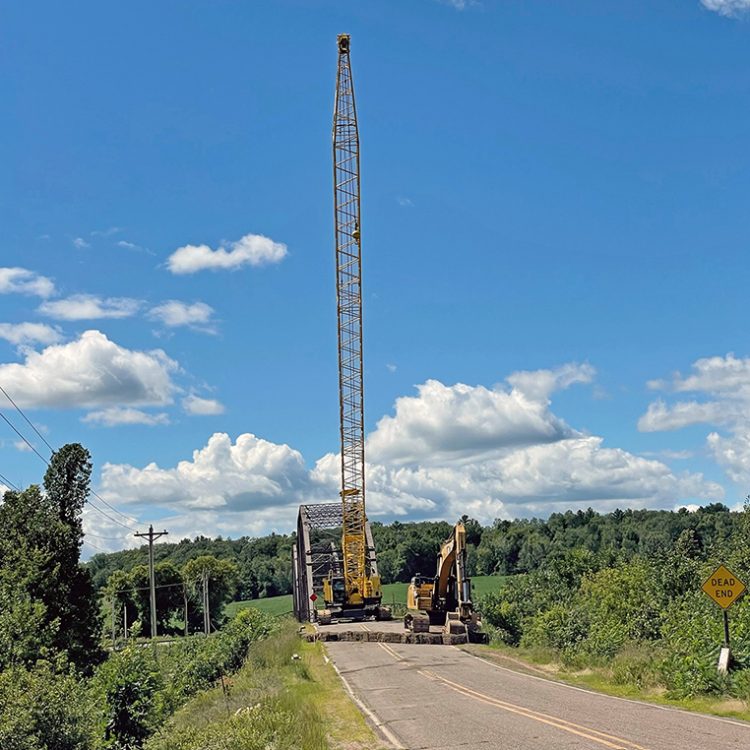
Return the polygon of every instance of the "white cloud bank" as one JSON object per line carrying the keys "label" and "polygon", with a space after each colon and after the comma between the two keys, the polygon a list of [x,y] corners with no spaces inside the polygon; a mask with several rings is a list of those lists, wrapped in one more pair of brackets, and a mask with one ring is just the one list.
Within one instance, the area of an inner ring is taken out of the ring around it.
{"label": "white cloud bank", "polygon": [[[461,384],[449,386],[432,379],[417,387],[417,395],[397,399],[394,414],[382,418],[368,440],[368,511],[371,519],[414,518],[457,518],[465,512],[486,522],[498,517],[541,515],[580,503],[605,511],[617,507],[674,507],[690,502],[723,498],[722,489],[695,473],[676,474],[663,463],[604,446],[601,437],[583,435],[550,411],[550,394],[578,382],[590,382],[594,372],[588,365],[569,365],[561,369],[513,374],[505,385],[491,388]],[[301,503],[338,500],[339,456],[330,453],[319,459],[312,470],[307,470],[300,454],[286,445],[277,445],[251,434],[241,434],[234,443],[227,434],[217,433],[189,459],[167,469],[152,463],[143,468],[113,464],[103,466],[102,493],[114,502],[155,505],[173,513],[172,520],[187,533],[258,533],[273,529],[288,531],[293,525],[297,507]],[[200,510],[190,523],[188,511]]]}
{"label": "white cloud bank", "polygon": [[213,319],[214,309],[206,303],[200,302],[189,304],[176,300],[168,300],[152,308],[147,316],[169,328],[186,327],[209,333],[216,333]]}
{"label": "white cloud bank", "polygon": [[119,346],[98,330],[89,330],[70,343],[49,346],[40,352],[28,351],[24,353],[25,362],[0,365],[0,381],[20,406],[31,408],[99,408],[111,406],[143,406],[164,405],[172,402],[176,388],[171,375],[178,370],[178,365],[161,350],[143,351],[132,350]]}
{"label": "white cloud bank", "polygon": [[693,393],[695,398],[668,404],[663,398],[652,402],[638,424],[640,430],[648,432],[681,429],[692,425],[704,424],[722,428],[725,434],[714,431],[707,435],[707,449],[733,482],[745,485],[750,481],[750,358],[739,358],[730,353],[725,356],[714,356],[700,359],[693,363],[691,373],[685,377],[676,372],[670,381],[654,381],[649,384],[651,388],[677,393]]}
{"label": "white cloud bank", "polygon": [[169,416],[165,413],[149,413],[138,409],[127,407],[110,407],[106,409],[90,412],[81,419],[84,423],[111,427],[127,425],[139,425],[152,426],[169,424]]}
{"label": "white cloud bank", "polygon": [[709,10],[714,11],[726,17],[738,17],[750,11],[750,0],[701,0],[702,5]]}
{"label": "white cloud bank", "polygon": [[103,319],[120,319],[134,316],[140,309],[142,305],[141,301],[129,298],[103,298],[95,295],[85,294],[77,294],[66,298],[52,301],[46,301],[39,306],[38,311],[45,316],[60,320],[73,321]]}
{"label": "white cloud bank", "polygon": [[182,405],[185,412],[192,415],[203,416],[224,414],[225,408],[218,400],[202,398],[192,394],[182,399]]}
{"label": "white cloud bank", "polygon": [[8,294],[15,293],[46,298],[55,294],[55,287],[52,280],[27,269],[16,267],[2,267],[0,271],[0,294]]}
{"label": "white cloud bank", "polygon": [[220,246],[216,251],[206,245],[187,245],[179,248],[170,255],[167,261],[167,268],[174,274],[182,275],[195,273],[204,270],[237,270],[245,265],[260,266],[278,263],[287,255],[287,246],[262,235],[248,234],[237,241],[230,243],[230,250]]}
{"label": "white cloud bank", "polygon": [[376,462],[391,462],[399,464],[418,461],[432,463],[509,447],[551,442],[579,435],[549,410],[549,397],[553,391],[566,388],[575,383],[586,383],[592,380],[595,371],[588,365],[568,365],[560,369],[515,373],[508,378],[511,389],[457,384],[449,387],[433,379],[417,387],[418,396],[397,398],[394,416],[383,416],[368,441],[369,456]]}
{"label": "white cloud bank", "polygon": [[57,343],[62,340],[62,335],[59,329],[43,324],[37,323],[25,322],[17,324],[0,323],[0,338],[18,346],[25,346],[37,344],[47,345]]}

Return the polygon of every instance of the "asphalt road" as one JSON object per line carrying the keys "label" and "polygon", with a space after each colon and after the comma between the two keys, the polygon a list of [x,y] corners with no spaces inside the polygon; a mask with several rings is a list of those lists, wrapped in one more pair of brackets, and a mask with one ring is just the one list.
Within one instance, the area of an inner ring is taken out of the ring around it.
{"label": "asphalt road", "polygon": [[750,723],[704,716],[668,708],[606,696],[515,671],[485,661],[455,647],[380,643],[330,642],[325,645],[332,660],[365,713],[394,747],[410,750],[573,750],[717,750],[750,748]]}

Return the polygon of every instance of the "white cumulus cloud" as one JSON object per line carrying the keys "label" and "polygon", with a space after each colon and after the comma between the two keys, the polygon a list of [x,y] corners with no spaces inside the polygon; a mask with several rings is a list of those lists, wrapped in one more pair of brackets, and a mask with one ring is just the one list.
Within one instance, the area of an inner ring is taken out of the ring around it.
{"label": "white cumulus cloud", "polygon": [[[368,514],[374,519],[458,518],[465,512],[487,523],[498,517],[544,515],[562,508],[584,505],[607,511],[615,507],[670,507],[724,497],[722,488],[697,473],[675,473],[664,463],[605,446],[602,437],[582,435],[549,410],[549,394],[576,382],[589,382],[593,373],[585,366],[573,365],[535,373],[517,373],[507,378],[508,387],[490,389],[480,385],[446,385],[433,379],[417,387],[417,395],[397,399],[393,415],[382,418],[367,441]],[[192,533],[219,533],[219,524],[234,531],[244,523],[261,523],[263,530],[292,527],[297,506],[303,502],[337,501],[340,475],[339,456],[333,453],[322,456],[309,471],[299,453],[286,445],[277,445],[251,434],[240,435],[234,444],[227,434],[217,433],[190,459],[171,467],[106,464],[102,474],[103,488],[115,499],[164,507],[173,512],[177,523],[186,524]],[[190,528],[188,509],[201,509],[202,522]]]}
{"label": "white cumulus cloud", "polygon": [[690,374],[684,377],[678,372],[669,380],[651,381],[650,387],[667,391],[696,394],[694,400],[677,402],[670,404],[661,399],[652,402],[638,424],[641,431],[673,430],[701,423],[723,428],[727,434],[711,431],[706,438],[708,451],[725,471],[732,481],[741,484],[750,483],[750,358],[741,358],[730,353],[725,356],[717,356],[702,358],[693,363]]}
{"label": "white cumulus cloud", "polygon": [[96,408],[120,405],[141,406],[170,404],[176,388],[171,375],[178,370],[178,365],[161,350],[141,351],[127,349],[109,340],[106,335],[96,330],[88,330],[77,339],[65,344],[52,345],[39,352],[26,351],[24,363],[0,364],[0,381],[21,407],[38,408]]}
{"label": "white cumulus cloud", "polygon": [[213,319],[214,309],[206,303],[200,302],[189,304],[176,300],[168,300],[150,309],[148,314],[149,318],[160,322],[164,325],[172,328],[185,326],[193,329],[211,333],[216,333]]}
{"label": "white cumulus cloud", "polygon": [[725,421],[727,416],[724,406],[717,402],[699,402],[693,401],[677,402],[670,406],[660,399],[649,404],[646,413],[639,418],[638,429],[643,432],[650,432],[676,430],[695,424],[706,423],[721,423]]}
{"label": "white cumulus cloud", "polygon": [[102,496],[128,503],[147,503],[175,509],[186,508],[221,509],[236,511],[293,506],[308,488],[310,480],[300,453],[285,445],[278,445],[248,433],[240,435],[234,443],[226,433],[215,433],[204,447],[193,452],[192,460],[180,461],[174,468],[162,468],[153,462],[141,469],[126,465],[104,464],[102,471]]}
{"label": "white cumulus cloud", "polygon": [[230,243],[229,248],[220,247],[215,250],[206,245],[187,245],[179,248],[170,255],[167,261],[167,267],[174,274],[189,274],[204,270],[236,270],[244,266],[262,266],[280,262],[287,254],[287,246],[262,235],[248,234],[237,241]]}
{"label": "white cumulus cloud", "polygon": [[182,400],[183,408],[187,414],[203,416],[223,414],[226,408],[218,400],[202,398],[192,394]]}
{"label": "white cumulus cloud", "polygon": [[10,342],[15,345],[24,346],[38,344],[46,345],[57,343],[62,340],[62,335],[59,329],[45,324],[28,322],[24,322],[18,324],[0,323],[0,338]]}
{"label": "white cumulus cloud", "polygon": [[77,294],[66,298],[42,303],[38,309],[41,314],[55,319],[72,321],[102,319],[119,319],[131,317],[137,313],[142,305],[141,301],[129,298],[104,298],[89,294]]}
{"label": "white cumulus cloud", "polygon": [[418,396],[397,398],[394,416],[384,416],[368,439],[369,456],[375,461],[407,462],[411,461],[438,462],[488,451],[555,441],[578,434],[549,410],[549,396],[555,390],[565,388],[577,382],[590,382],[594,371],[587,365],[567,365],[560,369],[513,373],[507,380],[511,389],[498,386],[493,389],[462,384],[447,386],[436,380],[430,380],[418,387]]}
{"label": "white cumulus cloud", "polygon": [[2,267],[0,271],[0,294],[6,294],[15,293],[46,298],[55,294],[55,286],[52,280],[27,269],[16,267]]}
{"label": "white cumulus cloud", "polygon": [[702,5],[708,9],[716,12],[723,16],[732,17],[738,17],[750,11],[750,0],[701,0]]}
{"label": "white cumulus cloud", "polygon": [[169,424],[169,416],[165,413],[150,413],[130,407],[110,407],[105,409],[90,412],[81,419],[84,423],[100,425],[108,427],[127,425],[141,425],[152,426]]}

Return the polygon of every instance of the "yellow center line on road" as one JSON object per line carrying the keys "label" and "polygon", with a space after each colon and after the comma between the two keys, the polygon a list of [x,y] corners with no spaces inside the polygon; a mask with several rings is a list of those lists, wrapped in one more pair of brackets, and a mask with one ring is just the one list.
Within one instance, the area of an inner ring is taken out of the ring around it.
{"label": "yellow center line on road", "polygon": [[405,659],[400,655],[391,647],[385,643],[381,642],[378,642],[378,645],[382,648],[388,653],[396,659],[396,661],[402,661]]}
{"label": "yellow center line on road", "polygon": [[648,749],[631,741],[556,717],[552,716],[518,705],[506,702],[447,679],[428,670],[420,670],[419,673],[429,678],[443,683],[455,691],[463,695],[496,707],[554,727],[587,739],[614,750],[646,750]]}

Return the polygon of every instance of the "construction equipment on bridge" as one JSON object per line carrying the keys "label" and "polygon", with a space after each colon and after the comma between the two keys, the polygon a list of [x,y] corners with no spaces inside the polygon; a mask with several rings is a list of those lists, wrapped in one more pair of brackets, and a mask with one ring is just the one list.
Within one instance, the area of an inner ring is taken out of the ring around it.
{"label": "construction equipment on bridge", "polygon": [[[297,524],[296,543],[292,550],[293,604],[294,614],[299,622],[317,621],[316,601],[322,596],[325,581],[331,576],[336,580],[342,579],[343,571],[340,549],[342,523],[343,519],[341,502],[304,505],[300,506]],[[365,523],[365,536],[367,544],[367,565],[372,574],[377,575],[377,564],[370,525]]]}
{"label": "construction equipment on bridge", "polygon": [[[362,333],[360,175],[359,136],[350,59],[350,36],[343,33],[337,37],[338,65],[333,125],[334,207],[336,262],[341,466],[341,502],[335,520],[341,528],[340,552],[333,541],[320,538],[320,530],[331,527],[332,509],[331,504],[300,506],[297,545],[293,551],[295,613],[300,620],[317,618],[320,624],[330,623],[332,619],[390,618],[390,609],[381,605],[382,594],[374,547],[365,511],[365,480]],[[317,611],[314,604],[322,587],[325,609]],[[325,517],[328,525],[318,521]]]}
{"label": "construction equipment on bridge", "polygon": [[488,643],[488,634],[481,632],[481,622],[472,602],[471,581],[466,572],[467,564],[466,530],[463,523],[459,522],[453,529],[450,537],[442,544],[437,560],[437,570],[434,578],[417,576],[412,579],[407,591],[407,613],[404,618],[405,627],[415,633],[428,633],[431,625],[442,625],[444,634],[454,636],[465,635],[470,643]]}

